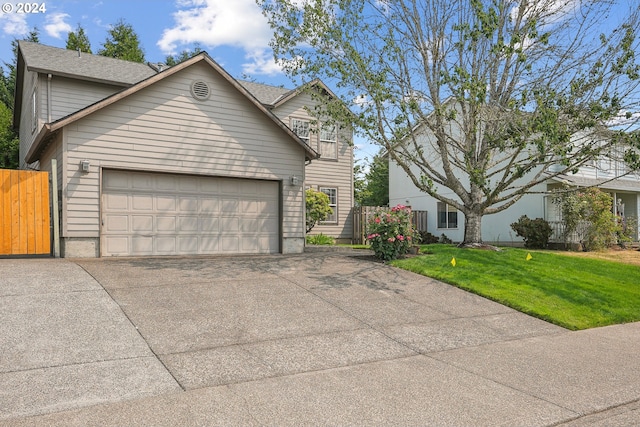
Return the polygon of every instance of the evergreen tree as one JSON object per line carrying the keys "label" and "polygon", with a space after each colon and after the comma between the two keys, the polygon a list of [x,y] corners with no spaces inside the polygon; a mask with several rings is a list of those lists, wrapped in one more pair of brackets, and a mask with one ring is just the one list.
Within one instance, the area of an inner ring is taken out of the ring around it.
{"label": "evergreen tree", "polygon": [[13,118],[12,110],[3,103],[0,103],[0,168],[7,168],[14,169],[18,168],[19,139],[12,128]]}
{"label": "evergreen tree", "polygon": [[120,21],[108,31],[108,36],[103,44],[103,48],[96,52],[100,55],[134,62],[145,63],[144,50],[141,48],[139,39],[132,26],[121,19]]}
{"label": "evergreen tree", "polygon": [[[14,94],[15,90],[18,46],[18,40],[16,38],[11,42],[13,54],[12,63],[4,63],[7,73],[2,69],[0,75],[0,168],[17,168],[19,164],[19,139],[17,134],[13,127]],[[38,29],[34,27],[23,40],[39,43],[39,34]]]}
{"label": "evergreen tree", "polygon": [[174,55],[170,55],[166,57],[165,62],[167,66],[173,66],[178,64],[202,52],[203,51],[198,43],[195,43],[192,50],[184,50],[178,54]]}
{"label": "evergreen tree", "polygon": [[66,44],[66,49],[74,50],[84,52],[91,54],[92,52],[89,39],[85,32],[83,28],[79,24],[75,32],[69,32]]}

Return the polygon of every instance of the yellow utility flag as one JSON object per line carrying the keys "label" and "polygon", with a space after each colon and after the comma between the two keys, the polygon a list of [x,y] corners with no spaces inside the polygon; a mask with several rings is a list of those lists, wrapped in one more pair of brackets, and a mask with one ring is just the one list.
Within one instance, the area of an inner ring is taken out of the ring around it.
{"label": "yellow utility flag", "polygon": [[526,257],[527,262],[528,261],[532,259],[533,258],[531,254],[529,252]]}
{"label": "yellow utility flag", "polygon": [[456,265],[456,260],[454,256],[451,261],[451,264],[454,268]]}

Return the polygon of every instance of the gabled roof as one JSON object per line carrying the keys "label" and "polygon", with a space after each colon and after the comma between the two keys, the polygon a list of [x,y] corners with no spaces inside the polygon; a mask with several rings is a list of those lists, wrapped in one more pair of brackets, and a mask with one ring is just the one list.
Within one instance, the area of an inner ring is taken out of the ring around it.
{"label": "gabled roof", "polygon": [[64,127],[125,98],[170,76],[180,72],[196,63],[203,62],[207,64],[224,79],[234,87],[263,113],[305,150],[305,156],[308,160],[317,158],[318,154],[250,93],[209,56],[205,51],[177,65],[167,69],[159,73],[155,73],[151,76],[123,90],[67,116],[50,123],[46,123],[40,131],[26,156],[26,163],[32,163],[38,159],[50,136]]}
{"label": "gabled roof", "polygon": [[292,91],[290,89],[265,84],[246,81],[237,81],[245,88],[256,98],[263,104],[273,106],[279,98]]}
{"label": "gabled roof", "polygon": [[337,99],[334,93],[319,79],[315,79],[294,89],[289,89],[277,86],[273,86],[265,84],[246,81],[238,81],[243,86],[255,97],[262,103],[272,108],[279,106],[312,87],[319,88],[330,96]]}
{"label": "gabled roof", "polygon": [[108,57],[48,46],[37,43],[25,41],[18,41],[19,50],[24,59],[27,70],[59,76],[65,76],[83,80],[106,83],[128,87],[158,73],[148,64],[126,61]]}

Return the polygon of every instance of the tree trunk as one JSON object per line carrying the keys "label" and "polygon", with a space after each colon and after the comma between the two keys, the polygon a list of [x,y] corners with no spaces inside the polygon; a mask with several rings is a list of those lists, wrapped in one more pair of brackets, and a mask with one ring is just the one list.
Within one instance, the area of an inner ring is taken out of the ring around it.
{"label": "tree trunk", "polygon": [[465,213],[465,221],[464,240],[461,245],[462,246],[477,245],[482,244],[482,230],[481,228],[482,214],[478,212],[472,212]]}

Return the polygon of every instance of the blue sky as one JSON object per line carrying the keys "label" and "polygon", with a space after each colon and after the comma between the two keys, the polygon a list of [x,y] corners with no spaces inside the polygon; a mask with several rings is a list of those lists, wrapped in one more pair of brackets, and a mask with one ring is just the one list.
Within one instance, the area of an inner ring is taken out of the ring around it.
{"label": "blue sky", "polygon": [[[273,61],[272,52],[268,45],[271,37],[271,29],[254,0],[54,0],[23,2],[12,0],[0,0],[0,65],[12,61],[11,42],[14,38],[22,39],[35,25],[39,30],[40,43],[65,48],[68,31],[74,31],[79,24],[84,28],[90,40],[93,53],[97,52],[106,38],[108,29],[121,19],[132,25],[140,39],[147,61],[155,62],[164,61],[167,55],[192,48],[196,42],[233,76],[239,78],[246,76],[256,81],[292,88],[296,86],[281,71]],[[358,138],[356,142],[356,158],[372,157],[378,151],[378,147],[367,144]],[[20,5],[34,5],[43,6],[44,12],[19,13]],[[614,7],[610,23],[617,22],[628,7]],[[633,5],[637,0],[616,0],[619,5]],[[580,0],[557,0],[560,5],[572,4]]]}
{"label": "blue sky", "polygon": [[52,46],[65,47],[68,31],[74,31],[79,24],[84,28],[91,42],[92,49],[95,53],[106,39],[109,27],[122,19],[131,24],[140,38],[147,61],[163,61],[168,54],[177,53],[198,43],[234,76],[239,77],[244,73],[260,81],[270,82],[277,80],[276,84],[291,85],[274,63],[268,44],[270,37],[270,29],[254,0],[110,0],[98,1],[76,0],[51,0],[35,3],[46,6],[46,13],[18,13],[19,2],[0,0],[3,8],[10,8],[12,12],[0,14],[0,57],[4,62],[11,59],[10,41],[15,38],[21,38],[35,25],[39,30],[41,43]]}
{"label": "blue sky", "polygon": [[[271,29],[254,0],[51,0],[34,2],[40,6],[44,4],[45,12],[31,13],[18,13],[19,3],[26,4],[26,2],[0,0],[0,54],[0,64],[12,61],[11,42],[14,38],[21,39],[35,26],[39,31],[40,43],[47,45],[65,48],[68,31],[75,31],[79,24],[83,27],[89,38],[94,54],[99,50],[107,37],[110,26],[121,19],[130,24],[139,36],[147,61],[156,62],[164,61],[167,55],[178,53],[185,49],[192,49],[196,42],[233,76],[237,78],[248,77],[254,81],[292,88],[296,86],[275,64],[268,44],[271,37]],[[357,141],[356,158],[372,157],[379,149]]]}

